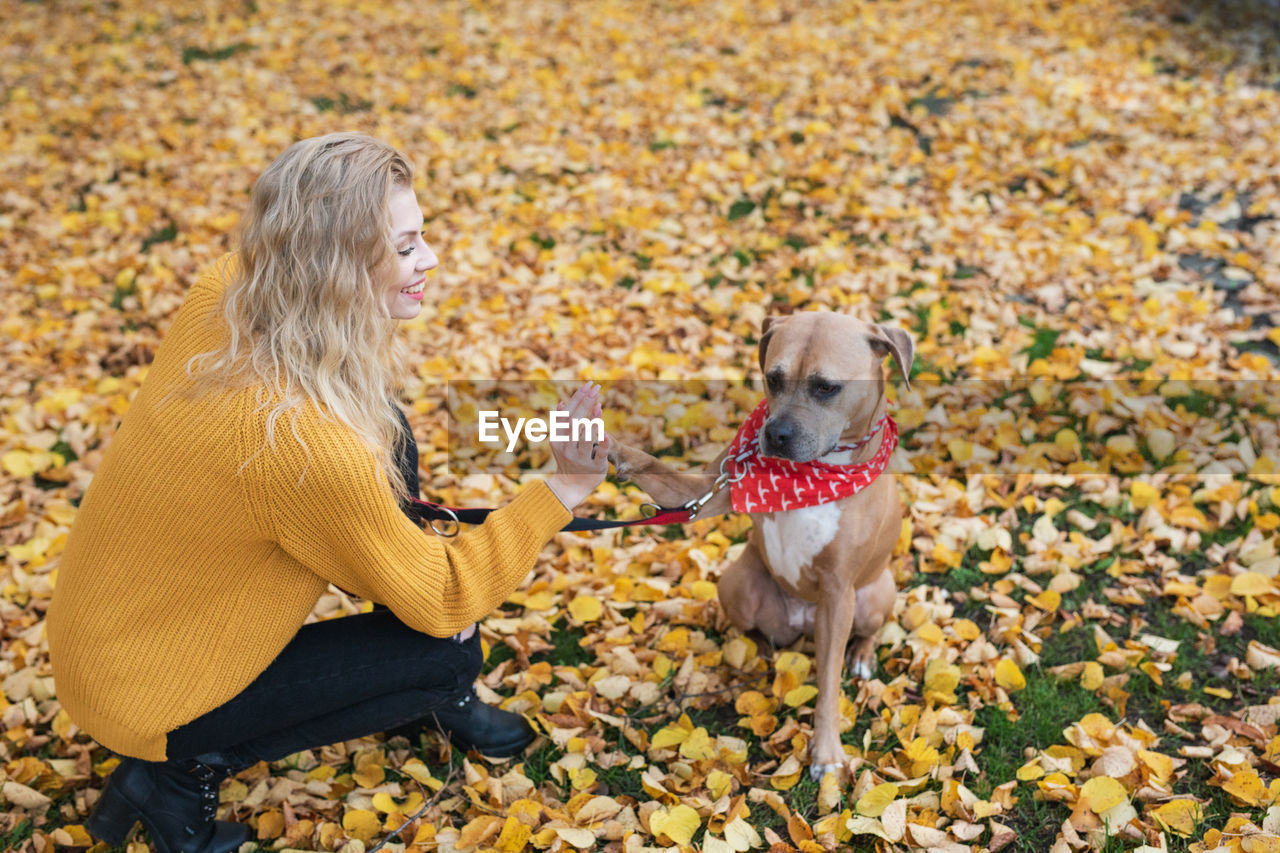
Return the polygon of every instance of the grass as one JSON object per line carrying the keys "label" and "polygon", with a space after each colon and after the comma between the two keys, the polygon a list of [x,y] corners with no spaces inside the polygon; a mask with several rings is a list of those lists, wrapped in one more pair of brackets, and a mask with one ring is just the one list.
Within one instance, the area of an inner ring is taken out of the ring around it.
{"label": "grass", "polygon": [[34,828],[33,822],[29,817],[18,823],[6,833],[0,835],[0,849],[9,850],[14,850],[31,838]]}

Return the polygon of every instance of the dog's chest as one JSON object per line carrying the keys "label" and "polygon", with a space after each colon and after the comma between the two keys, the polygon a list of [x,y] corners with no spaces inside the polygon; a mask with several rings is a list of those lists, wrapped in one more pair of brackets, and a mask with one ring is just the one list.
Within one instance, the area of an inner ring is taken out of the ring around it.
{"label": "dog's chest", "polygon": [[767,566],[777,579],[795,590],[806,586],[814,559],[833,539],[838,528],[842,512],[838,501],[805,508],[755,516],[755,525],[760,534],[761,549]]}

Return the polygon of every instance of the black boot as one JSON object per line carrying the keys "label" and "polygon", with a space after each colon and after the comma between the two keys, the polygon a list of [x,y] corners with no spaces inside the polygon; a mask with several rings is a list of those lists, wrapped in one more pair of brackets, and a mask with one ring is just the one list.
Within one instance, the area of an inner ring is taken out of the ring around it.
{"label": "black boot", "polygon": [[474,750],[483,755],[495,758],[504,758],[518,755],[533,741],[535,734],[527,722],[518,714],[493,707],[481,701],[471,687],[460,697],[428,715],[424,722],[428,725],[433,724],[449,737],[454,746],[464,751]]}
{"label": "black boot", "polygon": [[90,834],[116,847],[122,844],[137,821],[141,821],[158,853],[231,853],[251,837],[249,827],[233,822],[215,820],[220,782],[233,769],[222,755],[208,754],[194,759],[156,763],[125,757],[111,774],[86,826]]}

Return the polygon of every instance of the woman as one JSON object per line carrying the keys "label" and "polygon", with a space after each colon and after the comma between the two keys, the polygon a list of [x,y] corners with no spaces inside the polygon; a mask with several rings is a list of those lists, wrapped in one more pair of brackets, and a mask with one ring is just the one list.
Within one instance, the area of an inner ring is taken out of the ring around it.
{"label": "woman", "polygon": [[[300,141],[272,163],[255,184],[237,252],[217,264],[193,285],[82,502],[60,566],[47,629],[60,700],[78,726],[124,758],[112,774],[87,826],[94,835],[118,845],[139,819],[162,851],[232,851],[249,836],[246,826],[214,820],[219,782],[230,772],[304,749],[416,723],[439,725],[457,745],[497,757],[518,754],[533,738],[522,717],[479,703],[471,687],[482,662],[475,622],[500,604],[531,570],[539,551],[605,476],[608,441],[553,443],[557,472],[525,489],[483,525],[447,542],[424,532],[400,511],[417,489],[417,453],[406,419],[393,401],[404,360],[394,336],[395,323],[420,313],[427,273],[438,261],[422,237],[423,216],[412,190],[412,165],[396,150],[365,135],[342,133]],[[330,583],[382,605],[368,613],[306,625],[304,621]],[[599,415],[598,388],[585,384],[566,405],[573,419]]]}

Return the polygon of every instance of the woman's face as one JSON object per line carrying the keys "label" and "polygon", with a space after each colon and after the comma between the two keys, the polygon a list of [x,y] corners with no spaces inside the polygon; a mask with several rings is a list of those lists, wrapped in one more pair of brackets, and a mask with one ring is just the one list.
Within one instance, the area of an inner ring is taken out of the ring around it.
{"label": "woman's face", "polygon": [[394,273],[385,281],[384,298],[390,317],[400,320],[414,319],[420,312],[425,288],[426,272],[437,267],[438,259],[422,237],[424,218],[414,192],[409,187],[394,187],[389,204],[393,238],[397,253],[393,257]]}

